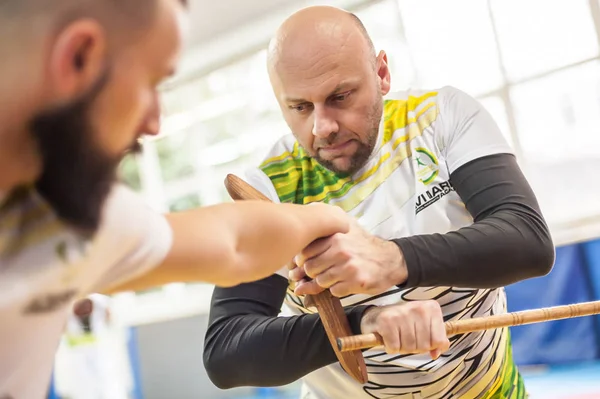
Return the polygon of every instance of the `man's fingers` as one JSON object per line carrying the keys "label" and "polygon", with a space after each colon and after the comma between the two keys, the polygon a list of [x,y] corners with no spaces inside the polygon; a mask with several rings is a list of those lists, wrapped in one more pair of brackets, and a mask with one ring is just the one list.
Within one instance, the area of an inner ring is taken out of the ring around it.
{"label": "man's fingers", "polygon": [[296,282],[300,281],[306,277],[306,274],[303,268],[297,267],[288,272],[288,276],[289,280]]}
{"label": "man's fingers", "polygon": [[384,343],[385,351],[389,354],[397,354],[401,352],[401,333],[395,324],[391,319],[387,320],[379,320],[377,332],[381,335]]}
{"label": "man's fingers", "polygon": [[292,270],[298,267],[298,266],[294,260],[290,261],[287,265],[288,270]]}
{"label": "man's fingers", "polygon": [[330,246],[326,250],[318,255],[306,260],[303,265],[303,268],[307,276],[308,276],[314,279],[319,275],[325,272],[333,266],[335,266],[340,262],[336,258],[336,253],[330,250]]}
{"label": "man's fingers", "polygon": [[412,312],[411,319],[413,326],[414,336],[415,340],[414,347],[411,347],[415,353],[421,353],[426,352],[432,349],[431,342],[431,333],[429,315],[423,310],[418,309],[420,311]]}
{"label": "man's fingers", "polygon": [[449,348],[450,342],[447,336],[444,322],[443,317],[441,311],[435,313],[431,320],[431,349],[435,350],[437,355],[435,358],[439,357],[439,356]]}
{"label": "man's fingers", "polygon": [[310,244],[299,254],[294,258],[294,262],[299,266],[304,266],[304,263],[309,259],[317,256],[321,254],[327,250],[331,246],[330,237],[324,237],[326,238],[321,238],[314,241]]}
{"label": "man's fingers", "polygon": [[[438,303],[434,301],[420,301],[399,305],[390,305],[381,309],[376,316],[376,322],[368,321],[376,326],[375,330],[382,336],[387,353],[413,354],[429,352],[433,359],[436,359],[449,348],[450,344],[446,334],[442,313]],[[336,287],[341,286],[346,283],[338,283],[331,287],[329,291],[335,291]]]}
{"label": "man's fingers", "polygon": [[433,360],[434,360],[438,359],[442,352],[440,349],[437,349],[430,351],[430,355]]}
{"label": "man's fingers", "polygon": [[354,290],[353,291],[353,286],[354,285],[349,282],[343,281],[345,282],[339,282],[335,284],[329,288],[331,294],[336,297],[341,298],[345,297],[352,294]]}
{"label": "man's fingers", "polygon": [[404,316],[404,317],[399,318],[398,322],[401,333],[401,352],[406,354],[411,353],[417,353],[417,337],[416,324],[414,320],[409,320],[409,317]]}
{"label": "man's fingers", "polygon": [[334,266],[329,268],[320,274],[317,275],[314,279],[321,287],[325,288],[329,288],[336,284],[340,282],[342,278],[342,269],[338,266]]}
{"label": "man's fingers", "polygon": [[319,293],[325,290],[325,289],[319,286],[314,280],[308,281],[303,280],[298,282],[294,291],[295,294],[299,296],[306,295],[314,295]]}

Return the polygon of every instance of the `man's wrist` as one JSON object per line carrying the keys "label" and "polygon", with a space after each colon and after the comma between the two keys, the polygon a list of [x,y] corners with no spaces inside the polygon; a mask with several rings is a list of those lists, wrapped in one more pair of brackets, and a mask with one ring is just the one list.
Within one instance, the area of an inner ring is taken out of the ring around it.
{"label": "man's wrist", "polygon": [[362,314],[362,317],[360,323],[360,334],[364,334],[369,333],[373,331],[373,319],[375,315],[374,312],[379,308],[376,306],[370,306],[370,307],[364,310]]}
{"label": "man's wrist", "polygon": [[388,257],[392,267],[390,278],[390,282],[397,286],[404,284],[408,278],[408,271],[404,255],[400,247],[393,241],[386,241],[386,250],[388,253]]}

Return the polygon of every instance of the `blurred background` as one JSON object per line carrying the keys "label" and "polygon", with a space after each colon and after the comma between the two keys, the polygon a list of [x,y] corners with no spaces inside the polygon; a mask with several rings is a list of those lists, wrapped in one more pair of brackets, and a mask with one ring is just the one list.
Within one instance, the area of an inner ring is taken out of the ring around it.
{"label": "blurred background", "polygon": [[[517,153],[521,165],[537,195],[557,246],[557,261],[550,275],[506,287],[510,311],[600,299],[600,149],[600,0],[341,0],[337,1],[243,0],[191,1],[192,36],[186,46],[179,73],[161,88],[163,109],[162,134],[145,142],[144,153],[125,159],[120,172],[127,183],[142,194],[151,205],[160,211],[176,211],[230,200],[222,184],[226,173],[242,174],[244,169],[257,164],[274,141],[288,132],[271,91],[265,67],[267,42],[277,27],[291,12],[312,4],[336,5],[354,12],[362,19],[378,50],[386,50],[392,73],[392,90],[415,88],[431,89],[450,84],[476,97],[491,113]],[[211,385],[202,366],[202,347],[212,286],[205,284],[174,284],[146,292],[120,294],[108,299],[99,297],[96,330],[90,343],[76,327],[67,331],[57,354],[51,398],[88,398],[77,391],[95,384],[107,393],[96,398],[175,399],[198,398],[298,398],[298,383],[277,389],[249,388],[222,391]],[[514,351],[533,398],[600,398],[600,317],[589,317],[513,328]]]}

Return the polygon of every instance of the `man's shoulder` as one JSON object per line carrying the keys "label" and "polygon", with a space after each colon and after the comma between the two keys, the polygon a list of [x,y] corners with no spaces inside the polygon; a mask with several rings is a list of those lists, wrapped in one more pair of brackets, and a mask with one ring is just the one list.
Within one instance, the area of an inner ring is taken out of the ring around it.
{"label": "man's shoulder", "polygon": [[282,137],[273,144],[258,166],[246,170],[246,176],[252,184],[264,194],[272,198],[276,198],[283,202],[295,202],[297,199],[297,192],[300,187],[300,183],[305,173],[314,170],[316,161],[313,160],[303,149],[291,133]]}
{"label": "man's shoulder", "polygon": [[102,222],[100,227],[96,235],[96,239],[111,237],[121,237],[125,238],[130,237],[132,241],[141,240],[156,233],[153,229],[157,229],[162,233],[167,224],[164,214],[158,210],[153,208],[149,202],[141,195],[123,184],[115,184],[112,189],[104,204]]}
{"label": "man's shoulder", "polygon": [[306,155],[295,138],[290,132],[278,139],[269,149],[260,163],[260,168],[262,169],[270,165],[283,163],[296,160]]}
{"label": "man's shoulder", "polygon": [[436,130],[436,121],[439,116],[443,116],[450,114],[454,115],[459,110],[464,109],[473,109],[477,107],[476,102],[471,96],[457,88],[452,86],[444,86],[434,89],[411,89],[392,92],[385,96],[383,109],[385,126],[388,130],[397,130],[416,122],[419,127],[431,127],[432,131]]}
{"label": "man's shoulder", "polygon": [[438,106],[440,93],[440,89],[406,89],[408,90],[390,92],[384,98],[383,107],[385,124],[390,124],[403,126],[411,120],[420,116],[424,113],[438,110]]}
{"label": "man's shoulder", "polygon": [[405,90],[389,92],[384,98],[384,102],[395,102],[393,101],[402,102],[408,102],[408,101],[417,103],[426,101],[427,100],[438,101],[442,99],[450,98],[456,96],[460,96],[467,95],[462,91],[454,86],[447,85],[436,88],[409,88]]}
{"label": "man's shoulder", "polygon": [[306,168],[312,168],[312,160],[300,145],[291,133],[282,137],[272,146],[263,159],[258,168],[272,181],[280,180],[288,182],[297,180]]}
{"label": "man's shoulder", "polygon": [[113,185],[110,192],[105,201],[103,207],[103,220],[114,218],[116,214],[121,214],[134,207],[150,207],[139,194],[123,184],[118,183]]}
{"label": "man's shoulder", "polygon": [[158,265],[164,260],[172,246],[173,240],[173,231],[164,214],[154,207],[141,195],[124,185],[117,184],[112,187],[111,192],[104,205],[102,223],[94,237],[94,241],[90,253],[90,257],[96,264],[101,258],[104,271],[97,277],[95,286],[97,291],[102,291],[134,277]]}

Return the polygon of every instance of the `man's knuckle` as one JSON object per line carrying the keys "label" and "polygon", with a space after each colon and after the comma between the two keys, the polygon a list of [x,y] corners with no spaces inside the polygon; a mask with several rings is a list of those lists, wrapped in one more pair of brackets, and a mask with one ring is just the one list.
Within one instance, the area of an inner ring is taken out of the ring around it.
{"label": "man's knuckle", "polygon": [[313,281],[319,286],[327,288],[326,286],[327,284],[327,279],[326,275],[322,274],[320,274],[315,277]]}
{"label": "man's knuckle", "polygon": [[304,263],[304,267],[303,269],[305,274],[312,278],[316,277],[315,276],[315,265],[313,261],[307,261]]}
{"label": "man's knuckle", "polygon": [[441,310],[441,308],[438,302],[434,300],[428,300],[427,302],[426,300],[426,305],[430,310],[435,311]]}
{"label": "man's knuckle", "polygon": [[367,277],[366,275],[357,262],[351,260],[346,263],[347,267],[347,271],[349,275],[351,275],[354,279],[363,283],[364,281]]}
{"label": "man's knuckle", "polygon": [[358,274],[355,280],[358,286],[359,286],[362,288],[370,288],[370,282],[368,277],[363,274]]}
{"label": "man's knuckle", "polygon": [[336,233],[329,238],[331,246],[339,249],[343,244],[345,235],[341,233]]}
{"label": "man's knuckle", "polygon": [[330,288],[330,292],[333,296],[337,297],[341,297],[345,295],[343,288],[342,288],[334,286]]}
{"label": "man's knuckle", "polygon": [[[340,244],[337,249],[338,255],[342,260],[346,260],[347,261],[352,259],[352,252],[351,248],[350,248],[344,244]],[[357,266],[353,263],[352,262],[353,268]]]}
{"label": "man's knuckle", "polygon": [[409,309],[410,317],[413,318],[419,319],[428,314],[428,311],[426,307],[421,304],[418,305],[420,306],[414,306]]}
{"label": "man's knuckle", "polygon": [[377,320],[384,325],[389,325],[393,324],[396,320],[396,316],[394,313],[390,312],[382,312]]}

